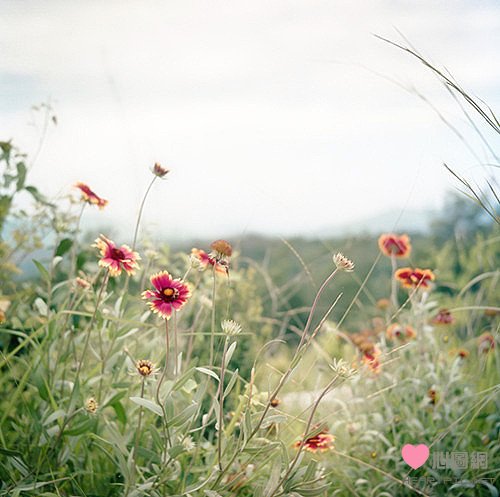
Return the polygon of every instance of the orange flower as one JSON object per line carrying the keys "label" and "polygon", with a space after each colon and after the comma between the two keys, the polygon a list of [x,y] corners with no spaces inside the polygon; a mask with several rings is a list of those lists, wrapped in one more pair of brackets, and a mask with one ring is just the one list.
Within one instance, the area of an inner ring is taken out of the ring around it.
{"label": "orange flower", "polygon": [[193,248],[191,252],[191,258],[193,262],[195,262],[200,271],[204,270],[210,265],[214,267],[216,272],[222,274],[227,275],[229,268],[228,262],[224,260],[217,260],[213,257],[205,252],[204,250]]}
{"label": "orange flower", "polygon": [[102,209],[108,204],[108,200],[102,198],[98,196],[95,192],[91,190],[89,186],[81,182],[77,182],[74,186],[79,189],[82,195],[82,200],[90,204],[96,205],[100,208],[98,209]]}
{"label": "orange flower", "polygon": [[383,254],[389,257],[394,256],[398,258],[406,258],[410,255],[411,249],[410,238],[406,234],[399,236],[390,232],[389,234],[383,234],[379,237],[378,241],[378,245],[380,249]]}
{"label": "orange flower", "polygon": [[431,281],[435,281],[435,276],[433,272],[429,269],[412,268],[408,267],[398,269],[393,276],[400,282],[403,287],[408,288],[428,288]]}
{"label": "orange flower", "polygon": [[386,331],[386,335],[389,340],[412,339],[416,337],[416,332],[414,328],[408,325],[404,326],[397,323],[393,323],[388,327]]}
{"label": "orange flower", "polygon": [[313,453],[320,452],[324,452],[334,448],[333,445],[335,438],[332,434],[329,433],[327,429],[324,429],[315,435],[307,438],[303,441],[299,441],[295,442],[293,446],[298,449],[302,445],[305,450]]}

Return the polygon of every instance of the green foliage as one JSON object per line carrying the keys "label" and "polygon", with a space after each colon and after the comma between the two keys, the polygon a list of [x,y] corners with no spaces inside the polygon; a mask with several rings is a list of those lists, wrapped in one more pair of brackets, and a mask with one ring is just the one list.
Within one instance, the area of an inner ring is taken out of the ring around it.
{"label": "green foliage", "polygon": [[[240,496],[415,495],[415,490],[405,480],[408,474],[435,478],[437,483],[424,494],[448,495],[452,485],[443,483],[445,477],[461,477],[454,490],[493,496],[498,476],[500,358],[498,352],[498,235],[483,223],[463,237],[441,222],[430,236],[412,236],[412,259],[396,263],[430,268],[437,274],[432,291],[398,289],[393,285],[391,259],[379,254],[376,238],[367,235],[323,242],[313,241],[246,240],[240,253],[231,255],[229,275],[211,270],[220,261],[214,253],[205,267],[185,252],[173,253],[167,248],[138,243],[142,265],[131,277],[123,272],[116,277],[99,265],[99,250],[81,242],[80,215],[73,213],[74,203],[55,205],[36,193],[32,197],[44,214],[19,213],[11,201],[17,188],[33,193],[26,185],[26,168],[14,166],[5,184],[11,189],[6,215],[25,222],[31,229],[11,231],[3,249],[14,257],[24,253],[32,272],[26,278],[14,278],[6,266],[11,258],[2,263],[0,350],[0,496],[147,496],[182,495],[218,497]],[[399,452],[405,443],[427,443],[440,452],[464,451],[488,452],[488,469],[436,470],[429,463],[410,473]],[[151,286],[149,276],[164,270],[188,283],[192,294],[185,305],[167,322],[149,311],[140,295]],[[333,253],[341,250],[356,262],[356,273],[334,272]],[[392,325],[411,326],[417,336],[397,339],[385,332]],[[454,322],[440,326],[435,323],[436,312],[444,306],[450,310]],[[41,257],[33,254],[32,235],[48,240]],[[231,334],[220,323],[233,319],[242,327]],[[11,144],[0,144],[9,161],[15,160]],[[325,451],[314,450],[322,436],[326,436]],[[341,292],[342,296],[330,315],[326,312]],[[376,302],[382,297],[391,299],[387,306]],[[327,278],[329,282],[324,291],[317,291]]]}

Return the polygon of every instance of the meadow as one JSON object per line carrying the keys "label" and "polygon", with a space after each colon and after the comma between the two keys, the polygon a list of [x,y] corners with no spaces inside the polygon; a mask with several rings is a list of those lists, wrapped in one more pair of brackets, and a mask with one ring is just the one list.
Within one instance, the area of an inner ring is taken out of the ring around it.
{"label": "meadow", "polygon": [[[95,192],[90,182],[68,185],[67,195],[54,203],[29,182],[28,158],[9,140],[0,142],[1,185],[0,205],[0,496],[191,497],[426,496],[499,496],[500,455],[499,257],[498,216],[490,201],[457,176],[470,198],[454,196],[430,233],[382,233],[319,241],[266,239],[212,240],[177,250],[151,239],[140,229],[147,217],[149,188],[175,188],[175,177],[159,163],[143,169],[151,180],[126,239],[81,229],[90,208],[105,211],[112,192]],[[428,456],[413,464],[402,452],[425,444]],[[31,197],[34,208],[20,208],[18,196]]]}

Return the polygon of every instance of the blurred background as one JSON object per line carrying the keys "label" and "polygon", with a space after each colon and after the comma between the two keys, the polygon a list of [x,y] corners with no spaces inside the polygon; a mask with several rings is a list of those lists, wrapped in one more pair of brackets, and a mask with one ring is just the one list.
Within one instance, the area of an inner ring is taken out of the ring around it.
{"label": "blurred background", "polygon": [[[3,140],[11,139],[34,160],[29,180],[54,199],[69,193],[74,182],[83,180],[110,203],[103,212],[87,210],[86,227],[109,226],[126,241],[132,237],[138,206],[151,177],[149,171],[155,161],[172,170],[166,182],[156,182],[148,200],[142,228],[153,237],[181,244],[193,239],[221,237],[239,239],[252,234],[309,237],[323,239],[353,233],[392,230],[425,231],[446,203],[446,196],[458,183],[443,167],[444,161],[473,182],[493,177],[492,156],[458,104],[436,76],[413,57],[375,37],[374,33],[413,46],[440,69],[448,70],[463,87],[495,109],[499,103],[500,3],[493,1],[304,1],[205,2],[201,1],[0,1],[0,131]],[[496,140],[493,130],[483,129],[486,140]],[[50,105],[50,113],[31,107],[42,103]],[[47,120],[55,114],[57,125]]]}

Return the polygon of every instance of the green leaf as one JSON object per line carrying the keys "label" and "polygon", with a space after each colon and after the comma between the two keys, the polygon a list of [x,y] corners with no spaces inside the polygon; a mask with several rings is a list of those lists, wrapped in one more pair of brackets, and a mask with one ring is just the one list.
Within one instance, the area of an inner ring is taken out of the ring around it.
{"label": "green leaf", "polygon": [[130,397],[130,400],[136,404],[143,407],[160,416],[163,417],[163,413],[161,407],[157,404],[149,400],[145,399],[141,397]]}
{"label": "green leaf", "polygon": [[23,163],[25,162],[20,162],[16,164],[17,170],[17,177],[16,190],[19,191],[24,187],[25,182],[27,173],[27,169],[25,164]]}
{"label": "green leaf", "polygon": [[32,260],[39,272],[42,278],[43,279],[48,282],[49,280],[50,282],[50,277],[49,273],[45,267],[38,261],[34,259],[32,259]]}
{"label": "green leaf", "polygon": [[81,435],[90,431],[93,431],[93,428],[95,424],[95,419],[91,418],[86,418],[81,422],[73,428],[68,430],[65,430],[64,433],[67,436],[76,436]]}
{"label": "green leaf", "polygon": [[35,200],[43,204],[51,207],[55,207],[55,205],[50,203],[38,190],[36,187],[32,186],[26,186],[25,189],[27,191],[32,195]]}
{"label": "green leaf", "polygon": [[229,347],[226,354],[225,361],[226,368],[229,363],[237,345],[237,343],[235,340]]}
{"label": "green leaf", "polygon": [[234,386],[238,377],[238,369],[232,373],[232,375],[231,379],[225,389],[224,393],[224,397],[226,397],[230,392]]}
{"label": "green leaf", "polygon": [[114,410],[116,414],[117,418],[122,424],[126,425],[127,421],[127,418],[125,410],[123,406],[120,401],[116,401],[110,404],[111,406]]}
{"label": "green leaf", "polygon": [[58,246],[55,253],[56,256],[62,256],[70,250],[73,244],[72,240],[68,238],[62,239]]}
{"label": "green leaf", "polygon": [[218,381],[218,382],[220,381],[218,376],[216,373],[209,369],[201,367],[196,367],[195,369],[200,372],[207,375],[212,377]]}
{"label": "green leaf", "polygon": [[196,413],[198,408],[198,404],[193,404],[184,409],[183,411],[169,421],[170,426],[179,426],[183,424],[191,418]]}

